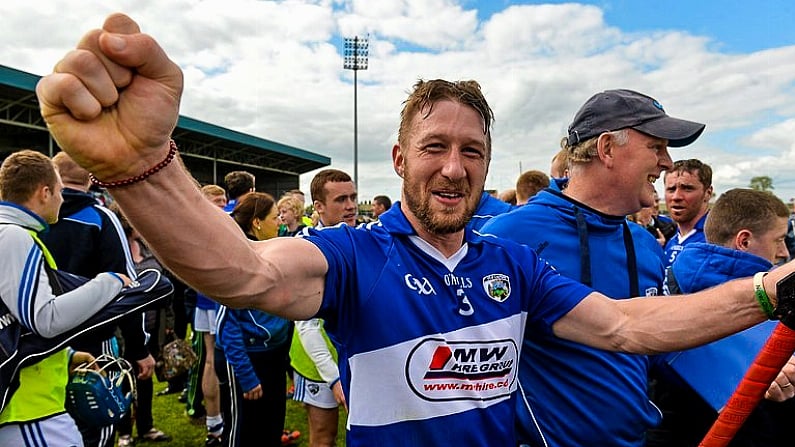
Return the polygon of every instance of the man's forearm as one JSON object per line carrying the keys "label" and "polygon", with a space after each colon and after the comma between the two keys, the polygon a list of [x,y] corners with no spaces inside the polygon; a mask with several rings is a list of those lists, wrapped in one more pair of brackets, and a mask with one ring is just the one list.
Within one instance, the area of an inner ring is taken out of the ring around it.
{"label": "man's forearm", "polygon": [[653,354],[687,349],[719,339],[765,321],[766,316],[754,298],[752,280],[746,278],[729,282],[694,294],[664,297],[646,297],[618,300],[613,300],[595,291],[552,326],[557,336],[602,349],[641,354]]}
{"label": "man's forearm", "polygon": [[320,251],[310,242],[293,238],[277,238],[266,243],[248,241],[233,219],[203,197],[195,182],[176,160],[144,181],[110,190],[131,223],[138,230],[163,265],[186,283],[222,304],[235,308],[255,308],[290,319],[305,319],[313,316],[320,306],[325,274],[328,267]]}
{"label": "man's forearm", "polygon": [[202,197],[194,181],[176,161],[145,181],[125,187],[109,190],[132,224],[141,234],[151,248],[166,267],[190,285],[227,304],[242,302],[266,289],[257,279],[258,273],[255,268],[260,260],[250,248],[249,243],[231,218]]}
{"label": "man's forearm", "polygon": [[754,298],[752,283],[750,279],[745,278],[728,282],[713,288],[689,295],[635,299],[625,311],[631,315],[631,323],[626,326],[622,336],[627,342],[623,348],[629,352],[650,353],[677,351],[702,345],[738,332],[766,320],[766,316]]}

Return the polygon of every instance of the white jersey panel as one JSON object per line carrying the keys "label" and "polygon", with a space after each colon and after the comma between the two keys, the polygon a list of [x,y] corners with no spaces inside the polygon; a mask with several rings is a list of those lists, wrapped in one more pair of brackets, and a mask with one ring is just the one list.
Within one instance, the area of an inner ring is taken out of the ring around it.
{"label": "white jersey panel", "polygon": [[[455,414],[478,408],[486,408],[510,398],[511,393],[515,391],[519,349],[526,318],[526,312],[477,326],[467,327],[445,334],[431,334],[373,351],[356,354],[349,359],[351,373],[356,379],[351,382],[348,426],[379,426],[411,420],[420,420]],[[402,364],[405,368],[395,368],[394,364]]]}

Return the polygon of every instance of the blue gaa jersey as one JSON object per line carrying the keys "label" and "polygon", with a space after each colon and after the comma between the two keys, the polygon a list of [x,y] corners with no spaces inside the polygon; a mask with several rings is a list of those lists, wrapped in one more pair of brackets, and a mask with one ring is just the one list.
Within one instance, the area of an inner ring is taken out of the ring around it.
{"label": "blue gaa jersey", "polygon": [[694,228],[686,235],[682,235],[678,232],[667,242],[664,250],[665,258],[665,268],[670,267],[686,245],[694,243],[705,243],[706,239],[704,231],[704,226],[708,213],[699,219]]}
{"label": "blue gaa jersey", "polygon": [[509,212],[517,207],[492,196],[488,193],[484,191],[481,195],[478,205],[473,215],[467,225],[467,228],[479,231],[491,218]]}
{"label": "blue gaa jersey", "polygon": [[326,328],[338,348],[343,382],[349,405],[347,446],[457,446],[514,445],[515,396],[519,351],[527,324],[528,334],[551,336],[551,325],[593,291],[559,275],[529,249],[509,241],[482,237],[466,229],[466,242],[456,254],[448,258],[419,238],[397,205],[381,216],[380,221],[355,228],[345,226],[305,230],[304,235],[322,251],[329,264],[320,316],[326,320]]}

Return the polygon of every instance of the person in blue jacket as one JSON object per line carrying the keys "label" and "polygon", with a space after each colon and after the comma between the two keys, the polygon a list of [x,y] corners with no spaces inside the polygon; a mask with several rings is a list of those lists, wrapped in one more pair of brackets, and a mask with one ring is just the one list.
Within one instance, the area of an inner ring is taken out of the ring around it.
{"label": "person in blue jacket", "polygon": [[[627,221],[626,216],[654,203],[655,191],[652,182],[673,165],[666,146],[679,147],[692,143],[703,131],[705,125],[669,117],[657,101],[643,94],[627,90],[610,90],[593,95],[578,111],[562,144],[568,151],[568,183],[565,189],[549,188],[538,193],[531,201],[513,212],[492,218],[480,231],[528,245],[562,274],[616,299],[662,294],[664,270],[661,246],[645,229]],[[645,356],[604,351],[562,339],[551,333],[527,338],[523,344],[519,370],[518,431],[520,440],[534,446],[643,446],[645,430],[658,424],[661,416],[647,396],[648,360]]]}
{"label": "person in blue jacket", "polygon": [[[786,205],[771,193],[748,189],[732,189],[721,195],[707,216],[704,230],[707,242],[687,244],[666,272],[666,283],[671,294],[693,293],[734,279],[768,271],[776,264],[788,258],[788,252],[784,240],[787,230],[789,211]],[[663,424],[649,434],[648,447],[695,447],[702,440],[717,417],[719,409],[723,407],[775,326],[776,322],[766,322],[732,336],[691,350],[663,355],[654,374],[654,400],[664,413]],[[785,376],[779,376],[768,391],[769,400],[762,401],[729,445],[735,447],[765,446],[769,447],[793,445],[789,425],[795,418],[795,401],[776,402],[794,396],[795,390]]]}
{"label": "person in blue jacket", "polygon": [[[286,410],[285,392],[286,386],[287,354],[291,343],[292,326],[288,320],[256,309],[232,309],[221,305],[218,309],[216,333],[215,368],[218,377],[224,425],[221,445],[229,447],[244,447],[254,445],[269,447],[280,447]],[[267,193],[251,192],[241,196],[231,215],[249,239],[259,241],[274,238],[278,235],[278,215],[275,200]],[[216,440],[208,437],[208,445]]]}

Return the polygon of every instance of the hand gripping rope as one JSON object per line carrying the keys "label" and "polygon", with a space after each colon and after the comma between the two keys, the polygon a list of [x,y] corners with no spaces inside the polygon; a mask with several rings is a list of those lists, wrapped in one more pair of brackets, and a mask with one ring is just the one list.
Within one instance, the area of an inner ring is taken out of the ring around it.
{"label": "hand gripping rope", "polygon": [[777,283],[777,297],[778,305],[774,311],[775,315],[780,321],[738,386],[710,430],[698,447],[724,447],[728,445],[742,425],[763,397],[770,385],[795,351],[795,301],[795,273],[791,273]]}

